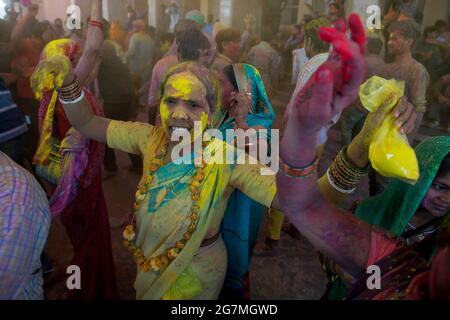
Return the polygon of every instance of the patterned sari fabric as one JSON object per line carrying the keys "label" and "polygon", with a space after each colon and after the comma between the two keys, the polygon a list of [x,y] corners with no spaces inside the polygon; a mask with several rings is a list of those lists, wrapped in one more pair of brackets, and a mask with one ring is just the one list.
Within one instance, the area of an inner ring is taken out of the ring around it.
{"label": "patterned sari fabric", "polygon": [[[260,225],[266,208],[251,199],[237,189],[232,195],[229,201],[221,227],[223,237],[227,248],[228,256],[228,267],[226,279],[224,285],[223,298],[228,299],[249,299],[248,275],[251,255],[256,242]],[[252,93],[252,107],[247,117],[247,125],[250,127],[259,127],[267,130],[267,136],[263,136],[259,133],[257,138],[266,139],[270,147],[271,134],[270,134],[275,116],[273,109],[269,100],[259,72],[253,67],[247,64],[236,64],[233,67],[240,93]],[[226,121],[221,127],[222,134],[225,136],[227,129],[233,129],[235,125],[235,121],[231,118]]]}
{"label": "patterned sari fabric", "polygon": [[[400,246],[390,254],[373,264],[380,268],[381,274],[381,289],[377,290],[368,290],[367,286],[368,274],[364,274],[352,287],[346,299],[363,300],[450,300],[450,217],[448,216],[442,223],[440,229],[440,235],[434,245],[436,249],[430,261],[425,260],[415,249]],[[393,241],[385,237],[380,242],[393,244]]]}
{"label": "patterned sari fabric", "polygon": [[[433,137],[419,145],[416,149],[420,170],[420,178],[417,184],[413,186],[401,181],[392,181],[384,192],[380,195],[369,199],[361,203],[356,210],[356,216],[371,224],[379,227],[387,231],[397,237],[401,236],[410,221],[420,206],[436,176],[443,160],[450,152],[450,137]],[[345,296],[348,289],[339,278],[333,285],[331,290],[328,295],[328,299],[341,299]]]}
{"label": "patterned sari fabric", "polygon": [[[211,238],[219,232],[229,197],[237,187],[256,201],[266,206],[270,206],[276,193],[275,181],[274,177],[260,175],[261,165],[238,165],[208,164],[205,169],[205,178],[200,188],[199,213],[199,221],[196,229],[182,250],[170,264],[159,272],[138,270],[135,285],[137,299],[149,299],[153,300],[166,299],[217,299],[221,291],[227,268],[227,255],[225,246],[221,237],[208,247],[201,247],[203,240]],[[145,199],[135,213],[137,236],[135,240],[136,247],[140,248],[147,259],[161,255],[183,238],[191,223],[190,214],[193,201],[189,188],[197,168],[192,164],[178,164],[168,163],[155,172],[151,185]],[[109,147],[130,153],[144,156],[144,168],[148,168],[157,154],[165,145],[167,140],[163,129],[144,124],[113,121],[109,126],[107,137]],[[219,140],[213,140],[203,152],[207,159],[221,144],[224,149],[232,147]]]}
{"label": "patterned sari fabric", "polygon": [[[37,174],[54,187],[50,200],[51,213],[53,217],[60,215],[74,249],[74,254],[71,264],[80,266],[81,270],[86,270],[82,279],[82,290],[73,290],[68,293],[67,298],[72,299],[117,299],[117,293],[111,245],[108,213],[102,189],[101,174],[101,168],[104,152],[104,145],[90,140],[86,138],[72,128],[57,97],[54,77],[50,71],[33,74],[31,82],[35,95],[40,101],[39,117],[40,139],[39,146],[33,162],[37,167]],[[41,59],[45,59],[59,55],[65,55],[74,63],[80,54],[80,48],[78,44],[70,40],[57,40],[48,44],[41,55]],[[89,90],[83,87],[86,98],[94,113],[101,116],[102,112]]]}

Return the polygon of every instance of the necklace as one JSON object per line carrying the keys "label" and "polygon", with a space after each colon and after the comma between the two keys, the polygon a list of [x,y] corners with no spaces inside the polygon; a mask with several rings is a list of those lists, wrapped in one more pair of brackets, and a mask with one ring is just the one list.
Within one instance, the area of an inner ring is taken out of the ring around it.
{"label": "necklace", "polygon": [[[138,267],[144,272],[152,271],[159,275],[162,269],[168,267],[172,261],[176,259],[196,230],[198,225],[200,208],[198,202],[200,199],[200,187],[205,177],[205,172],[206,162],[203,160],[201,165],[197,167],[189,188],[193,203],[190,210],[190,219],[191,223],[184,234],[182,239],[176,242],[175,246],[166,250],[165,253],[155,257],[147,258],[141,248],[138,248],[135,243],[136,234],[134,221],[126,226],[123,233],[124,245],[133,255]],[[164,165],[164,159],[167,153],[168,143],[156,154],[156,157],[148,167],[146,171],[148,173],[141,181],[136,194],[136,200],[134,206],[135,211],[139,209],[144,202],[154,178],[154,174]]]}

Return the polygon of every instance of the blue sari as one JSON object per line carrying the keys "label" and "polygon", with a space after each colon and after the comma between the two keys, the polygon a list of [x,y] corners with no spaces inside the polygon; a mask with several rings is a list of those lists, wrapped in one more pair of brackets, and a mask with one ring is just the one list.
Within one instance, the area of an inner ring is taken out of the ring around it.
{"label": "blue sari", "polygon": [[[222,236],[226,244],[228,256],[228,268],[223,291],[221,296],[225,299],[248,299],[249,295],[248,276],[251,256],[254,248],[259,231],[259,228],[266,208],[247,197],[240,191],[236,190],[231,196],[229,201],[221,227]],[[270,134],[275,116],[273,109],[267,95],[266,90],[258,70],[252,66],[247,64],[235,64],[233,67],[238,87],[240,93],[252,93],[252,107],[247,117],[247,125],[250,127],[262,127],[267,130],[267,138],[268,144],[270,147],[271,134]],[[231,118],[226,120],[220,129],[224,135],[227,129],[234,129],[235,125],[235,120]],[[258,139],[263,137],[258,131]]]}

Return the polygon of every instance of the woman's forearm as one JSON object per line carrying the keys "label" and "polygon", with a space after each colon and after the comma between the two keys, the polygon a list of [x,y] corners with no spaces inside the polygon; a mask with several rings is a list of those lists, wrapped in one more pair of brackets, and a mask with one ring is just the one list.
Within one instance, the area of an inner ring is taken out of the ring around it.
{"label": "woman's forearm", "polygon": [[[350,214],[335,207],[324,198],[318,186],[317,173],[305,179],[287,177],[286,173],[280,172],[277,176],[277,184],[278,192],[274,207],[282,210],[294,225],[313,245],[339,264],[347,272],[357,277],[364,269],[367,261],[370,244],[371,230],[370,226],[358,220]],[[282,160],[291,166],[304,167],[313,163],[316,156],[316,150],[318,135],[304,134],[295,131],[294,126],[288,125],[280,146]]]}
{"label": "woman's forearm", "polygon": [[367,167],[369,163],[369,153],[368,146],[370,142],[364,141],[364,137],[357,135],[350,144],[347,149],[347,157],[353,165],[358,168],[362,169]]}
{"label": "woman's forearm", "polygon": [[67,117],[72,126],[78,131],[88,138],[105,144],[107,143],[107,130],[111,120],[105,118],[99,117],[94,114],[90,105],[85,97],[83,100],[75,104],[66,104],[62,102],[63,107]]}
{"label": "woman's forearm", "polygon": [[[103,29],[97,26],[89,25],[87,33],[87,37],[85,47],[82,55],[76,67],[75,71],[81,84],[85,85],[100,56],[103,45],[104,39]],[[91,13],[91,21],[102,21],[102,0],[94,0],[93,3]]]}

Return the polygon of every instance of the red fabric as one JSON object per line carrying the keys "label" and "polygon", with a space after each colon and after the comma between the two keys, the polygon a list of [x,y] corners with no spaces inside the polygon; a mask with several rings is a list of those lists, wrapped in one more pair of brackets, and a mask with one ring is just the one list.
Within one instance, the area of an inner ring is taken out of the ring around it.
{"label": "red fabric", "polygon": [[108,213],[103,193],[101,172],[100,171],[91,185],[87,188],[80,188],[77,198],[71,204],[61,215],[61,220],[65,227],[74,249],[74,255],[70,264],[79,266],[81,271],[81,290],[69,290],[66,299],[87,300],[109,300],[118,298],[114,266],[111,243]]}
{"label": "red fabric", "polygon": [[[72,290],[68,292],[67,299],[86,300],[100,299],[101,300],[118,298],[113,257],[112,252],[108,210],[105,202],[102,185],[101,162],[103,158],[102,145],[91,140],[88,165],[84,173],[77,196],[72,203],[61,215],[61,220],[71,241],[74,251],[71,265],[79,266],[81,270],[81,290]],[[58,101],[55,112],[56,126],[59,138],[63,138],[71,126],[60,103]],[[85,95],[92,106],[95,102],[90,94]]]}
{"label": "red fabric", "polygon": [[375,231],[372,232],[370,250],[367,263],[366,268],[375,264],[391,254],[399,248],[398,242],[392,239],[387,238],[385,234]]}

